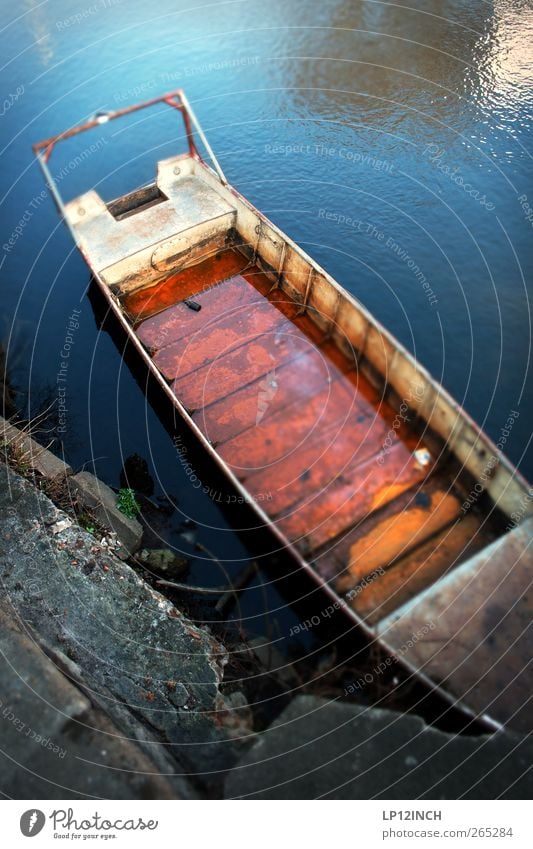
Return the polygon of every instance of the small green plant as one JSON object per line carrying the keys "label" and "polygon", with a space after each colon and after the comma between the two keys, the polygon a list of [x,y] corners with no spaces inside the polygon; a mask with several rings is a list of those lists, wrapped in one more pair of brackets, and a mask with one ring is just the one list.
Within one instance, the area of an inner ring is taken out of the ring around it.
{"label": "small green plant", "polygon": [[77,519],[80,526],[89,533],[93,535],[95,534],[97,529],[93,518],[85,512],[78,513]]}
{"label": "small green plant", "polygon": [[117,502],[117,508],[129,518],[135,518],[139,513],[141,509],[135,497],[134,489],[129,488],[121,488],[118,493]]}

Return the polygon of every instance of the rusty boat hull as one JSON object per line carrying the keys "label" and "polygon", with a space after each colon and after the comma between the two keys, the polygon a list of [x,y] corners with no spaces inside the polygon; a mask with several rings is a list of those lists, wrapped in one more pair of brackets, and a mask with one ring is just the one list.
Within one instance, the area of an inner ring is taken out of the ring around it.
{"label": "rusty boat hull", "polygon": [[[58,142],[98,125],[101,117],[37,144],[34,148],[57,204],[101,291],[142,359],[203,446],[226,475],[235,492],[332,599],[372,639],[376,639],[406,667],[468,713],[494,728],[505,725],[521,732],[530,731],[531,592],[533,490],[471,418],[379,322],[307,254],[228,183],[182,90],[105,116],[109,120],[162,102],[182,113],[188,144],[187,152],[158,162],[155,182],[107,204],[93,189],[65,205],[46,163]],[[204,145],[213,168],[199,154],[196,138]]]}

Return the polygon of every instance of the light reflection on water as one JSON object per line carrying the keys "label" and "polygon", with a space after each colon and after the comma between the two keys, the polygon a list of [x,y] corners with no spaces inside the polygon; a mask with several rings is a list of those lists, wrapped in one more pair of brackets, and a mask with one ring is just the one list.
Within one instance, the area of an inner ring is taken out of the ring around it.
{"label": "light reflection on water", "polygon": [[[529,477],[533,476],[532,455],[524,456],[530,433],[532,390],[528,376],[530,329],[526,280],[531,277],[530,226],[518,197],[533,198],[527,179],[530,157],[532,9],[527,2],[464,2],[445,0],[391,5],[383,2],[280,2],[177,3],[166,0],[152,9],[142,0],[25,2],[6,10],[1,38],[6,93],[24,85],[24,95],[3,114],[2,231],[6,240],[43,186],[31,156],[30,143],[84,119],[97,110],[117,108],[183,84],[231,181],[369,307],[497,439],[511,408],[521,412],[505,449]],[[86,297],[87,273],[49,201],[32,214],[17,245],[3,256],[5,335],[14,327],[15,346],[28,348],[28,328],[35,328],[29,352],[13,360],[12,378],[33,408],[47,386],[53,390],[64,324],[71,309],[82,301],[82,317],[69,379],[69,428],[65,450],[75,466],[86,462],[89,444],[98,474],[117,485],[122,456],[134,451],[151,457],[160,477],[159,486],[182,494],[193,516],[227,527],[216,508],[177,479],[171,443],[106,333],[99,333]],[[63,182],[67,197],[96,183],[107,198],[151,178],[154,160],[184,142],[173,116],[156,111],[148,120],[132,122],[128,132],[105,136],[109,141]],[[439,300],[432,306],[405,256],[414,261]],[[226,531],[224,543],[236,558],[241,549]],[[67,163],[76,146],[61,154]]]}

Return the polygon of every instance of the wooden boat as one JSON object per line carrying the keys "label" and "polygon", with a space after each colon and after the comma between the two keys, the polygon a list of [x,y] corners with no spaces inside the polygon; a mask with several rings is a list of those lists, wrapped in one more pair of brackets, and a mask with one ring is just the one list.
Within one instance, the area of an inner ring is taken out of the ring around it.
{"label": "wooden boat", "polygon": [[[99,287],[139,354],[209,454],[224,471],[239,502],[245,500],[301,566],[317,580],[332,601],[403,664],[465,710],[496,728],[504,724],[521,731],[531,730],[533,713],[528,711],[531,603],[530,585],[533,490],[467,414],[364,307],[228,183],[182,90],[103,116],[37,144],[34,149],[57,204]],[[93,189],[64,205],[47,164],[56,144],[103,122],[158,103],[178,109],[184,119],[189,151],[158,163],[155,182],[107,203]],[[195,137],[204,145],[213,168],[199,154]]]}

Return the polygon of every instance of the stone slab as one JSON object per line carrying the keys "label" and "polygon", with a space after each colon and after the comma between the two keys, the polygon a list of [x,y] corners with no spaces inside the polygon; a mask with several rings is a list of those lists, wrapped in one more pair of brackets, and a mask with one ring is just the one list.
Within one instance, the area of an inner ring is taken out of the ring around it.
{"label": "stone slab", "polygon": [[533,778],[530,769],[533,753],[531,740],[502,731],[486,736],[449,735],[429,726],[419,717],[342,702],[332,702],[312,696],[297,696],[265,732],[226,779],[226,798],[277,799],[458,799],[530,798],[533,788]]}
{"label": "stone slab", "polygon": [[0,790],[8,797],[20,799],[44,798],[48,799],[75,798],[139,799],[150,798],[195,798],[194,790],[184,778],[160,776],[155,764],[99,710],[95,710],[87,697],[67,679],[30,635],[20,628],[3,606],[0,613]]}
{"label": "stone slab", "polygon": [[221,689],[227,652],[206,628],[197,626],[125,564],[101,547],[93,537],[74,524],[53,533],[65,515],[29,482],[0,463],[0,581],[17,617],[51,649],[63,653],[75,664],[86,687],[97,696],[112,719],[121,725],[124,705],[169,752],[183,774],[194,776],[195,783],[216,786],[254,738],[249,726],[239,719],[246,713],[227,702]]}

